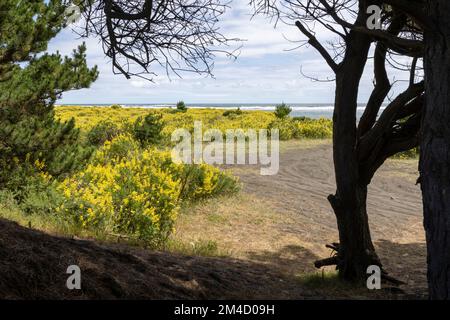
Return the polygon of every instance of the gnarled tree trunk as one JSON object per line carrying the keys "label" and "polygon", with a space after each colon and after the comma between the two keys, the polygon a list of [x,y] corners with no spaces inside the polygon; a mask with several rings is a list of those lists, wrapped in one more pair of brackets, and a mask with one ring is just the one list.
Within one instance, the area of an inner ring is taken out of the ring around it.
{"label": "gnarled tree trunk", "polygon": [[367,185],[370,179],[365,179],[361,176],[358,155],[356,119],[358,91],[360,80],[366,64],[371,41],[370,37],[360,33],[352,33],[348,38],[346,55],[336,74],[336,89],[335,106],[333,120],[333,151],[337,190],[335,195],[330,195],[329,200],[336,215],[339,234],[339,244],[336,262],[341,277],[347,280],[359,280],[365,278],[367,266],[380,263],[371,240],[366,207],[367,191]]}
{"label": "gnarled tree trunk", "polygon": [[430,299],[450,299],[450,293],[450,0],[434,0],[428,2],[429,21],[433,25],[425,32],[425,54],[424,63],[426,78],[426,109],[423,121],[423,132],[421,144],[421,158],[420,165],[424,212],[424,224],[426,235],[428,254],[428,276]]}

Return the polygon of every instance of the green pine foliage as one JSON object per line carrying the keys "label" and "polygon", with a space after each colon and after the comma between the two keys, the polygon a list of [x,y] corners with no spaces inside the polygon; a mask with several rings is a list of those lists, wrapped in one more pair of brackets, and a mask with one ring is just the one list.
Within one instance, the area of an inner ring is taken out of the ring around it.
{"label": "green pine foliage", "polygon": [[12,171],[27,166],[32,168],[35,162],[43,163],[47,172],[55,176],[63,175],[83,165],[90,156],[91,148],[85,147],[78,142],[78,133],[73,120],[62,122],[54,120],[53,106],[56,100],[66,91],[89,87],[98,75],[97,67],[89,68],[86,62],[86,48],[84,44],[77,48],[70,57],[63,57],[58,52],[54,54],[45,53],[48,43],[64,26],[64,12],[67,2],[59,0],[34,0],[30,1],[12,0],[3,0],[0,4],[0,172],[0,187],[7,185]]}
{"label": "green pine foliage", "polygon": [[281,104],[276,106],[275,112],[274,112],[276,117],[280,119],[284,119],[284,118],[288,117],[292,110],[292,108],[288,105],[284,103]]}
{"label": "green pine foliage", "polygon": [[184,102],[185,101],[179,101],[176,106],[177,110],[181,112],[186,112],[187,110],[187,108]]}
{"label": "green pine foliage", "polygon": [[107,141],[111,141],[115,137],[121,133],[120,128],[113,122],[109,120],[103,120],[98,123],[89,131],[87,135],[87,139],[90,144],[95,146],[99,146],[103,145]]}
{"label": "green pine foliage", "polygon": [[158,113],[150,113],[144,118],[140,117],[135,121],[133,129],[133,135],[136,140],[140,142],[142,146],[151,145],[155,145],[159,143],[163,140],[163,136],[162,132],[164,128],[164,123],[162,119],[162,115]]}

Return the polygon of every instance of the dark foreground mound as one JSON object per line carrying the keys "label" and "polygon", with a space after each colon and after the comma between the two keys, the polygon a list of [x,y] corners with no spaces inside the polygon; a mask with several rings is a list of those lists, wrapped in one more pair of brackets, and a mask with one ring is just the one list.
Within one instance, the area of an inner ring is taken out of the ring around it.
{"label": "dark foreground mound", "polygon": [[[283,277],[262,265],[225,258],[215,258],[193,257],[160,252],[153,252],[120,246],[107,246],[88,241],[70,239],[51,236],[41,232],[19,226],[15,223],[0,219],[0,299],[206,299],[224,299],[304,298],[313,297],[312,292],[305,292],[297,281]],[[69,265],[77,265],[81,268],[82,290],[67,290],[66,281],[69,276],[66,272]]]}

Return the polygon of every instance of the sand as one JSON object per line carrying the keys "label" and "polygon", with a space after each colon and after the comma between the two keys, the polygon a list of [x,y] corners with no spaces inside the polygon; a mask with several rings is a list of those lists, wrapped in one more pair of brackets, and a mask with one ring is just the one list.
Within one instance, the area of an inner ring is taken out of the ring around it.
{"label": "sand", "polygon": [[[324,248],[324,244],[338,241],[335,216],[326,198],[335,191],[334,171],[332,164],[332,148],[330,142],[321,142],[316,144],[300,143],[284,148],[280,156],[280,170],[276,176],[261,176],[256,168],[241,167],[232,169],[240,177],[243,184],[244,192],[260,199],[272,207],[271,209],[284,213],[290,217],[288,222],[277,225],[278,233],[298,238],[301,245],[312,253],[311,260],[315,257],[326,257],[331,253]],[[377,173],[369,187],[368,202],[368,210],[373,240],[385,267],[390,273],[408,283],[408,288],[415,292],[426,292],[426,262],[425,241],[422,220],[422,208],[420,186],[415,184],[418,176],[417,160],[388,160]]]}

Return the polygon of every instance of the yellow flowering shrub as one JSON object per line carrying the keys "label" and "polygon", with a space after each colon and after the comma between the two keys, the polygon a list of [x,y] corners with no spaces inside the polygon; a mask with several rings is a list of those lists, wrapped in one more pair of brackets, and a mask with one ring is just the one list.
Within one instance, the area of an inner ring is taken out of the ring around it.
{"label": "yellow flowering shrub", "polygon": [[268,126],[275,118],[274,114],[270,112],[260,111],[243,111],[238,116],[232,117],[224,115],[224,110],[218,109],[188,109],[187,112],[177,112],[173,109],[124,108],[116,109],[105,107],[90,107],[63,106],[55,108],[56,117],[62,120],[76,119],[76,126],[86,133],[97,124],[102,121],[108,120],[116,124],[120,128],[125,128],[136,121],[140,117],[144,117],[148,114],[153,112],[162,114],[162,120],[165,124],[163,134],[170,137],[174,130],[180,128],[193,129],[194,121],[201,121],[205,130],[216,128],[224,132],[228,129],[250,128],[259,129],[267,128]]}
{"label": "yellow flowering shrub", "polygon": [[56,116],[62,120],[68,120],[75,116],[77,125],[82,131],[87,132],[98,123],[105,120],[113,122],[125,131],[138,117],[144,117],[150,113],[158,113],[162,115],[162,120],[165,125],[162,131],[163,136],[168,140],[173,131],[180,128],[184,128],[193,131],[194,121],[201,121],[203,126],[203,130],[213,129],[217,129],[224,133],[229,129],[258,129],[276,128],[280,130],[280,139],[283,140],[307,138],[314,139],[330,138],[332,135],[332,121],[328,119],[309,119],[297,120],[288,117],[282,119],[276,118],[273,112],[257,111],[242,111],[214,109],[188,109],[187,112],[177,112],[173,109],[159,109],[127,108],[116,109],[104,107],[71,107],[65,106],[56,108]]}
{"label": "yellow flowering shrub", "polygon": [[95,227],[102,226],[112,233],[125,234],[143,240],[152,245],[156,245],[165,240],[172,230],[177,213],[180,184],[173,176],[170,164],[170,153],[151,149],[140,151],[131,147],[124,153],[125,140],[132,146],[135,142],[129,137],[119,136],[116,140],[108,143],[95,155],[93,161],[81,172],[63,181],[59,186],[67,200],[60,209],[64,212],[72,214],[83,227]]}
{"label": "yellow flowering shrub", "polygon": [[200,164],[198,165],[185,165],[178,168],[179,170],[174,174],[180,179],[181,185],[181,191],[180,198],[183,200],[193,201],[210,197],[221,194],[231,194],[239,191],[238,178],[228,174],[211,165],[205,164]]}
{"label": "yellow flowering shrub", "polygon": [[120,135],[111,141],[107,141],[95,154],[91,162],[84,170],[73,176],[64,180],[59,186],[59,190],[64,194],[65,200],[63,204],[59,209],[60,213],[72,215],[78,223],[87,228],[105,228],[107,232],[115,234],[125,234],[145,241],[149,244],[156,246],[165,241],[172,230],[181,200],[193,200],[218,194],[237,190],[237,181],[232,177],[209,165],[188,165],[173,163],[170,151],[162,151],[155,148],[141,149],[138,143],[129,135]]}
{"label": "yellow flowering shrub", "polygon": [[315,120],[310,119],[301,121],[295,121],[297,129],[296,133],[295,138],[306,138],[317,139],[332,138],[332,131],[333,125],[332,120],[322,118]]}
{"label": "yellow flowering shrub", "polygon": [[279,129],[279,135],[281,140],[300,139],[304,138],[313,139],[317,139],[332,138],[332,121],[327,119],[311,119],[297,120],[290,118],[284,118],[282,119],[278,119],[274,121],[270,124],[270,128]]}

